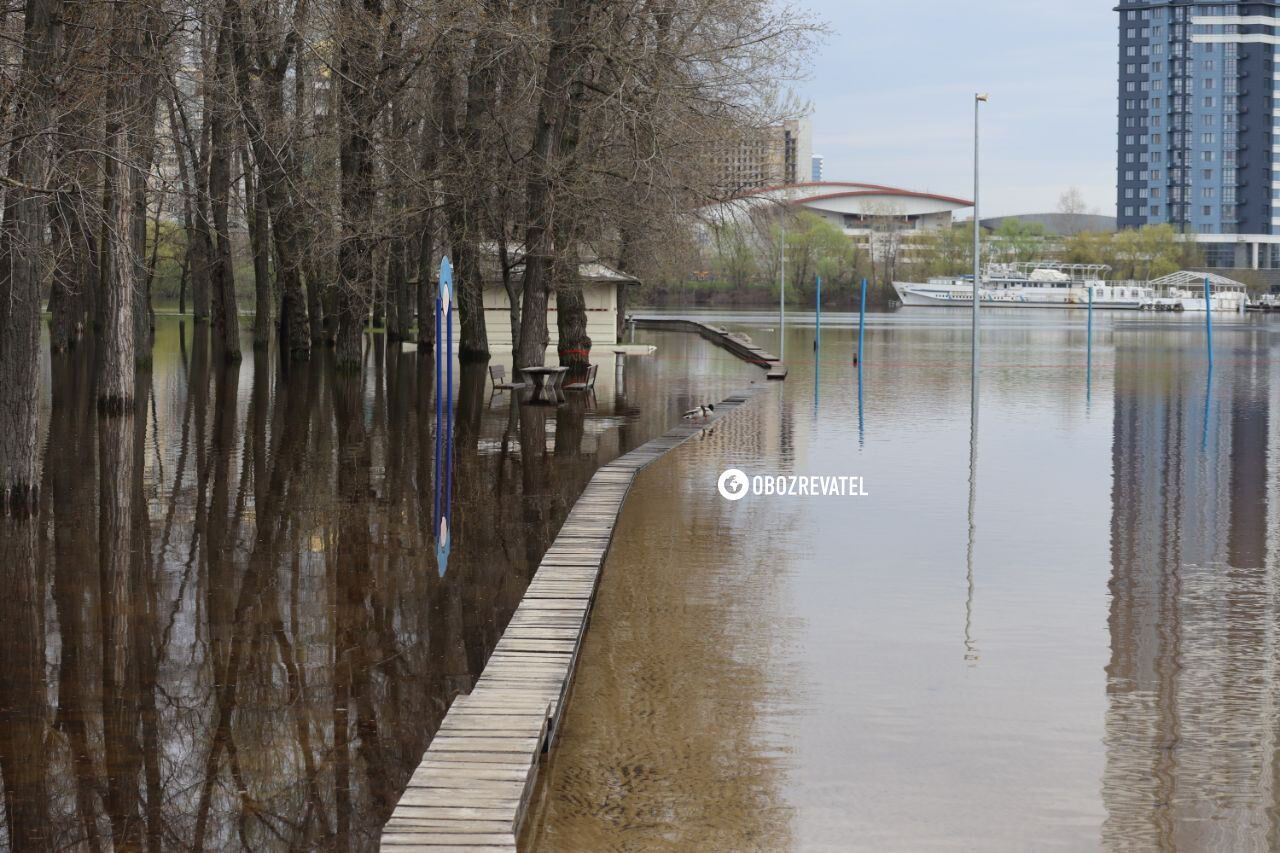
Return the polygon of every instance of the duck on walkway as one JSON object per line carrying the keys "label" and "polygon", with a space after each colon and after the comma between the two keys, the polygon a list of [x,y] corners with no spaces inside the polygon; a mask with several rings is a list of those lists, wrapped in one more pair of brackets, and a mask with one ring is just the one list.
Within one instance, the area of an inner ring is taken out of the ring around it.
{"label": "duck on walkway", "polygon": [[714,404],[705,404],[689,410],[683,415],[683,419],[696,419],[709,417],[714,410]]}

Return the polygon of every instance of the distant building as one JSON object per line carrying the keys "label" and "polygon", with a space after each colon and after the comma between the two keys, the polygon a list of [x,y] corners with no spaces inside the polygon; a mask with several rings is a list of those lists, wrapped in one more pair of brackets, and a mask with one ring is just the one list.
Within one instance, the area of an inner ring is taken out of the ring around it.
{"label": "distant building", "polygon": [[785,209],[812,213],[841,229],[854,242],[877,253],[883,252],[886,246],[896,246],[916,234],[951,227],[955,211],[973,206],[972,200],[873,184],[842,182],[822,182],[772,187],[746,193],[733,200],[706,208],[701,212],[703,221],[715,224],[747,224]]}
{"label": "distant building", "polygon": [[1280,269],[1280,162],[1271,155],[1279,141],[1274,128],[1280,112],[1272,110],[1280,85],[1274,70],[1280,12],[1273,3],[1235,3],[1195,4],[1181,0],[1121,0],[1119,5],[1118,148],[1117,214],[1120,228],[1134,228],[1153,223],[1170,223],[1202,246],[1208,266]]}
{"label": "distant building", "polygon": [[721,146],[716,155],[718,171],[717,185],[724,194],[733,195],[770,186],[800,183],[809,177],[812,161],[812,133],[810,120],[806,117],[771,126],[742,132],[738,137]]}
{"label": "distant building", "polygon": [[824,178],[824,157],[815,153],[812,157],[812,163],[811,178],[812,182],[819,183],[823,182]]}
{"label": "distant building", "polygon": [[991,231],[998,230],[1007,219],[1028,224],[1043,225],[1048,234],[1056,236],[1069,236],[1083,232],[1114,232],[1117,228],[1117,220],[1113,217],[1091,214],[1038,213],[999,217],[981,219],[982,228]]}

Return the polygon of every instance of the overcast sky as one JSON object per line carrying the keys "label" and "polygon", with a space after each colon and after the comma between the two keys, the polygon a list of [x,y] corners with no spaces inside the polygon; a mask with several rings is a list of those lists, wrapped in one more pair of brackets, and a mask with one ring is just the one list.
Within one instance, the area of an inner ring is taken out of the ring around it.
{"label": "overcast sky", "polygon": [[972,96],[975,90],[990,93],[991,102],[983,107],[983,216],[1054,211],[1065,188],[1078,186],[1090,207],[1108,216],[1115,213],[1116,17],[1110,0],[860,0],[794,0],[830,25],[832,33],[816,50],[810,78],[796,85],[799,93],[813,103],[814,153],[825,155],[827,180],[856,180],[967,197],[972,194]]}

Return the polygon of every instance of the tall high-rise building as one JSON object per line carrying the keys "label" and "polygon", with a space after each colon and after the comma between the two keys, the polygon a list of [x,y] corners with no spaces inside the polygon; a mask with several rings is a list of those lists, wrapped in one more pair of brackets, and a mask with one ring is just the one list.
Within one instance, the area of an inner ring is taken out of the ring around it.
{"label": "tall high-rise building", "polygon": [[737,138],[717,144],[716,159],[719,173],[718,184],[726,194],[733,195],[769,187],[801,183],[809,180],[812,158],[812,133],[810,120],[806,117],[744,132]]}
{"label": "tall high-rise building", "polygon": [[823,156],[815,153],[812,157],[812,165],[811,178],[812,182],[819,183],[824,180],[824,166],[825,160]]}
{"label": "tall high-rise building", "polygon": [[1152,223],[1170,223],[1202,245],[1208,265],[1280,269],[1280,157],[1273,156],[1273,145],[1280,142],[1274,128],[1280,120],[1275,100],[1280,83],[1274,61],[1280,46],[1280,8],[1273,2],[1192,3],[1185,0],[1121,0],[1119,7],[1119,77],[1117,215],[1120,228],[1133,228]]}

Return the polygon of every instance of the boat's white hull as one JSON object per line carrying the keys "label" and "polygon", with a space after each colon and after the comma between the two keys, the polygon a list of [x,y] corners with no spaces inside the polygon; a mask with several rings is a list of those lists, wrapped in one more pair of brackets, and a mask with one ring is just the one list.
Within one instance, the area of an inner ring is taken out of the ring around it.
{"label": "boat's white hull", "polygon": [[[1228,292],[1230,293],[1214,293],[1210,299],[1210,310],[1215,313],[1244,313],[1247,308],[1247,296],[1243,293]],[[1195,313],[1206,313],[1206,301],[1202,295],[1190,295],[1183,291],[1172,298],[1181,306],[1178,310]]]}
{"label": "boat's white hull", "polygon": [[[1088,307],[1088,292],[1079,293],[1069,289],[1050,289],[1045,293],[1036,293],[1031,289],[1020,291],[1014,290],[999,292],[981,288],[978,294],[983,307],[1079,309]],[[972,288],[967,286],[925,285],[895,282],[894,286],[902,306],[964,307],[972,304]],[[1097,309],[1120,310],[1139,310],[1143,301],[1139,298],[1100,298],[1095,296],[1093,307]]]}

